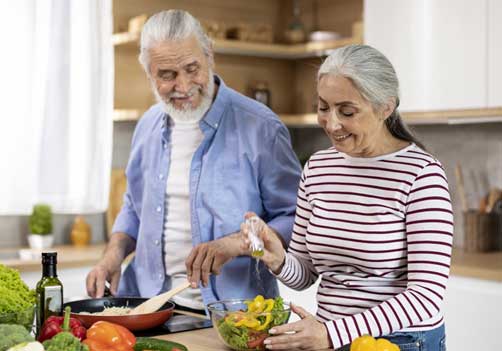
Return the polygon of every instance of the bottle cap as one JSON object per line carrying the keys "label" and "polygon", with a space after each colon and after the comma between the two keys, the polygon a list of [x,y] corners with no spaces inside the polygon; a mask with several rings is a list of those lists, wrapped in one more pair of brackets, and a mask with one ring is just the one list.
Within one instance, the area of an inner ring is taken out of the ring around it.
{"label": "bottle cap", "polygon": [[43,253],[42,254],[42,264],[57,264],[57,252],[45,252]]}

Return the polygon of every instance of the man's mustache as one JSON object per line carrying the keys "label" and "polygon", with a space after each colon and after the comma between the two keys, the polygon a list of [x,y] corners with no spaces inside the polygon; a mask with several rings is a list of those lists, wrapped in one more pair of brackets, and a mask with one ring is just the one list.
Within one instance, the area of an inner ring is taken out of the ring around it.
{"label": "man's mustache", "polygon": [[193,87],[186,93],[173,92],[168,95],[167,97],[168,99],[175,98],[187,98],[191,97],[200,91],[203,92],[202,86],[198,85],[197,85]]}

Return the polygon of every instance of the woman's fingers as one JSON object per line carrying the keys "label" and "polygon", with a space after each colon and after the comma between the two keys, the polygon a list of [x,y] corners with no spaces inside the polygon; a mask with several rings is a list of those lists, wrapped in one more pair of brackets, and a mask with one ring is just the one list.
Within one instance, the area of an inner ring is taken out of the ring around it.
{"label": "woman's fingers", "polygon": [[290,306],[292,311],[296,314],[302,319],[312,316],[313,317],[311,314],[301,307],[291,303]]}

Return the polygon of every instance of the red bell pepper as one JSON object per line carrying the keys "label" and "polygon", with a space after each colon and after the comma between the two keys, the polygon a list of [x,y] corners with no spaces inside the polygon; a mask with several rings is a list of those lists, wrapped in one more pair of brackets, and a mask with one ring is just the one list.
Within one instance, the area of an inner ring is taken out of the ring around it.
{"label": "red bell pepper", "polygon": [[86,338],[86,329],[78,319],[74,318],[70,318],[71,310],[68,305],[65,310],[64,316],[51,316],[47,318],[42,327],[38,339],[39,343],[50,339],[61,332],[66,331],[70,332],[81,341]]}

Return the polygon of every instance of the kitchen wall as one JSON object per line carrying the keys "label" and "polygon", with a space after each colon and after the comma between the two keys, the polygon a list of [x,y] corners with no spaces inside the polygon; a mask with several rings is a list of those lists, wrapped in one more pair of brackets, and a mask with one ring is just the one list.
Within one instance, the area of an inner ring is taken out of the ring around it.
{"label": "kitchen wall", "polygon": [[[458,161],[462,164],[469,199],[471,204],[477,203],[478,199],[472,193],[471,173],[475,172],[485,183],[489,182],[491,186],[496,184],[502,188],[502,123],[490,123],[486,124],[414,126],[413,128],[417,135],[425,144],[430,151],[439,158],[446,170],[453,199],[455,216],[455,246],[462,246],[463,234],[460,201],[458,196],[454,172],[454,167]],[[0,216],[0,247],[18,247],[27,245],[26,234],[28,229],[27,222],[27,216]],[[300,158],[306,157],[317,150],[329,147],[329,143],[322,130],[315,128],[292,128],[291,133],[293,145]],[[113,168],[122,168],[126,166],[130,148],[130,143],[135,124],[134,122],[115,122],[114,127]],[[70,242],[69,235],[74,215],[56,215],[54,217],[54,225],[55,243],[60,244],[66,244]],[[93,237],[92,242],[96,243],[105,241],[105,214],[84,215],[93,230]]]}

